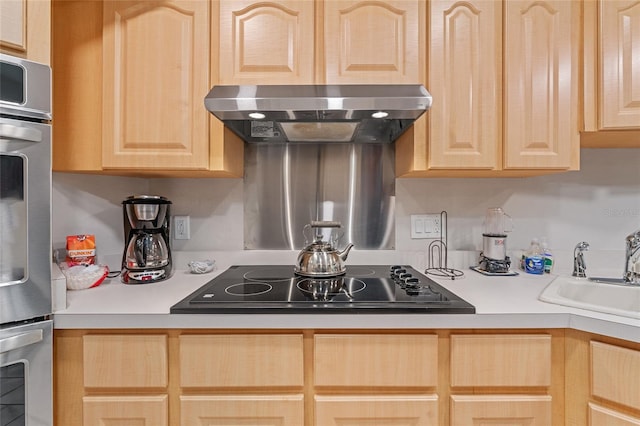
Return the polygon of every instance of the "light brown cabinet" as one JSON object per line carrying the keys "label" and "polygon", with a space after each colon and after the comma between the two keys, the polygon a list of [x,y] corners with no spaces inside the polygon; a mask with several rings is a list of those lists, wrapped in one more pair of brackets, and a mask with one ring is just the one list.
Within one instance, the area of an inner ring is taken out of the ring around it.
{"label": "light brown cabinet", "polygon": [[208,170],[208,114],[203,107],[203,95],[209,91],[209,10],[207,2],[173,0],[168,2],[106,1],[103,8],[103,60],[102,169],[179,169]]}
{"label": "light brown cabinet", "polygon": [[640,5],[637,1],[627,0],[589,0],[584,2],[584,132],[582,136],[582,147],[640,147]]}
{"label": "light brown cabinet", "polygon": [[424,81],[424,17],[425,3],[417,0],[390,0],[371,2],[348,0],[322,2],[285,0],[261,2],[253,0],[221,0],[219,4],[220,52],[219,84],[314,84],[419,83]]}
{"label": "light brown cabinet", "polygon": [[463,425],[490,420],[511,424],[551,425],[574,424],[637,426],[640,422],[640,399],[635,372],[640,368],[640,344],[569,330],[391,330],[379,333],[368,330],[167,330],[55,330],[54,339],[54,413],[56,426],[98,425],[101,419],[117,419],[124,423],[133,418],[145,418],[148,424],[193,426],[198,418],[233,425],[243,425],[249,420],[262,424],[325,426],[347,421],[356,424],[374,423],[382,417],[395,424],[434,425]]}
{"label": "light brown cabinet", "polygon": [[142,421],[146,424],[164,426],[169,424],[168,409],[169,405],[168,386],[168,343],[166,334],[96,333],[87,332],[75,333],[69,335],[56,337],[54,361],[55,363],[54,384],[57,388],[54,396],[55,402],[54,416],[56,425],[81,425],[90,426],[112,422],[119,424],[129,424]]}
{"label": "light brown cabinet", "polygon": [[[527,424],[540,426],[557,424],[561,418],[553,418],[554,397],[561,400],[562,396],[552,385],[552,371],[563,371],[552,364],[552,336],[547,334],[457,334],[451,336],[451,360],[450,367],[452,395],[451,400],[451,425],[463,425],[481,423],[485,421],[500,421],[506,424]],[[543,389],[543,395],[538,394],[539,389]],[[474,389],[473,395],[466,389]]]}
{"label": "light brown cabinet", "polygon": [[47,0],[1,0],[0,5],[0,53],[11,55],[46,64],[51,64],[51,2]]}
{"label": "light brown cabinet", "polygon": [[407,135],[410,140],[397,143],[397,169],[400,176],[499,176],[540,174],[573,170],[579,167],[578,99],[580,28],[581,7],[579,2],[553,1],[485,1],[457,2],[450,0],[429,1],[429,68],[427,86],[434,98],[433,107],[428,111],[429,133],[425,140]]}
{"label": "light brown cabinet", "polygon": [[212,56],[211,47],[210,3],[200,1],[98,1],[54,0],[52,12],[53,32],[53,114],[56,120],[54,128],[53,171],[152,176],[211,176],[242,177],[243,157],[243,143],[213,120],[203,105],[203,98],[210,89]]}

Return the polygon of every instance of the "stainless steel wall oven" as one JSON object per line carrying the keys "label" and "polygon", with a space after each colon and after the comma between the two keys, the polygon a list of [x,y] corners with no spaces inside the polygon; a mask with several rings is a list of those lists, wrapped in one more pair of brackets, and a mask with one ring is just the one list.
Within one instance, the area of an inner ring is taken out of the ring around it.
{"label": "stainless steel wall oven", "polygon": [[52,358],[51,241],[51,70],[49,66],[0,53],[0,426],[50,426],[52,422]]}

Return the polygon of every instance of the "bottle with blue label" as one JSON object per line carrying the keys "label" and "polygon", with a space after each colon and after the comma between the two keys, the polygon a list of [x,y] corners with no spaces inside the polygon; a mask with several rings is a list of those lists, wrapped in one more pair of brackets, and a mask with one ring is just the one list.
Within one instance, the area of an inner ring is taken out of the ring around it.
{"label": "bottle with blue label", "polygon": [[544,259],[541,247],[539,242],[537,238],[533,238],[529,250],[526,252],[524,262],[524,268],[525,272],[532,274],[542,275],[544,272]]}

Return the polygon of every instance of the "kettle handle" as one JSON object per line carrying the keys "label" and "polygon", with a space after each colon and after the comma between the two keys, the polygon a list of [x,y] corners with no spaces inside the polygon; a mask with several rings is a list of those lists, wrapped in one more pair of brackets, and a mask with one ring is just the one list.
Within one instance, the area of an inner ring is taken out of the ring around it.
{"label": "kettle handle", "polygon": [[340,228],[342,227],[341,222],[335,221],[311,221],[310,227],[315,228]]}

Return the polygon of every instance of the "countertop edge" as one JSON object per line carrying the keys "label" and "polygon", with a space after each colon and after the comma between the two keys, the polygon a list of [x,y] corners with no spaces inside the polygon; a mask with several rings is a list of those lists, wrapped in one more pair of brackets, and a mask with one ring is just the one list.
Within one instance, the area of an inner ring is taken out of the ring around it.
{"label": "countertop edge", "polygon": [[293,330],[310,329],[321,330],[326,329],[353,330],[415,330],[462,329],[560,329],[567,328],[640,343],[640,327],[571,313],[538,314],[534,313],[515,313],[507,314],[399,315],[323,315],[255,314],[251,315],[231,314],[182,315],[178,314],[72,314],[54,316],[54,329],[66,329],[208,329],[286,329]]}

